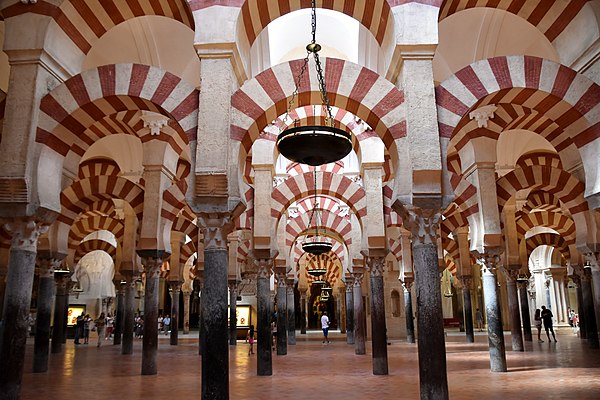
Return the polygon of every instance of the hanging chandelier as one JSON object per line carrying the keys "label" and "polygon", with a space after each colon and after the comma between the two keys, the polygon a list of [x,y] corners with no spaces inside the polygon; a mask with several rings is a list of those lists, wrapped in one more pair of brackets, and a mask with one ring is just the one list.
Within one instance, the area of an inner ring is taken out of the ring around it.
{"label": "hanging chandelier", "polygon": [[313,207],[308,224],[309,228],[314,217],[315,221],[315,233],[313,237],[308,237],[302,244],[303,251],[317,256],[329,252],[332,248],[332,243],[322,238],[319,233],[320,217],[320,212],[317,194],[316,171],[316,167],[313,171],[314,183],[314,196]]}
{"label": "hanging chandelier", "polygon": [[307,270],[308,274],[312,276],[317,277],[324,275],[326,273],[326,269],[325,268],[317,267],[315,268],[309,269]]}
{"label": "hanging chandelier", "polygon": [[315,61],[318,82],[323,108],[325,112],[325,125],[300,126],[298,120],[294,121],[293,125],[282,131],[278,136],[276,143],[279,151],[283,156],[292,161],[313,166],[321,165],[337,161],[348,155],[352,148],[351,135],[344,130],[334,126],[334,120],[330,103],[326,89],[326,85],[321,64],[318,53],[322,48],[316,41],[316,0],[312,0],[312,41],[306,46],[307,54],[298,76],[295,79],[295,88],[289,103],[284,119],[286,124],[296,98],[304,74],[307,69],[311,54]]}

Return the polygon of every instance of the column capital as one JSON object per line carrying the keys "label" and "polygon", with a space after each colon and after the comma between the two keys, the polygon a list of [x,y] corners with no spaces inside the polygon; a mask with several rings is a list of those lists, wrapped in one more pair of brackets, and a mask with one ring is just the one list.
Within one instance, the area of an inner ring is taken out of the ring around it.
{"label": "column capital", "polygon": [[274,259],[272,258],[259,258],[256,260],[257,266],[257,278],[262,278],[269,279],[271,275],[273,272],[273,263]]}
{"label": "column capital", "polygon": [[385,256],[379,255],[375,256],[365,256],[366,265],[366,269],[370,272],[371,276],[379,277],[383,276],[385,268]]}
{"label": "column capital", "polygon": [[516,284],[517,281],[520,275],[519,270],[520,269],[509,268],[511,267],[505,268],[504,267],[500,269],[503,271],[503,272],[507,281],[507,283]]}
{"label": "column capital", "polygon": [[574,273],[574,274],[570,276],[571,280],[572,280],[576,287],[576,288],[580,288],[581,286],[581,281],[580,276],[576,273]]}
{"label": "column capital", "polygon": [[473,279],[471,275],[461,275],[457,277],[462,287],[468,289],[472,289],[473,281]]}
{"label": "column capital", "polygon": [[414,282],[414,279],[412,278],[405,278],[402,282],[402,284],[404,288],[406,291],[410,291]]}
{"label": "column capital", "polygon": [[482,253],[476,252],[478,251],[473,252],[476,258],[480,261],[482,274],[483,273],[495,274],[500,262],[501,248],[492,248]]}
{"label": "column capital", "polygon": [[51,251],[47,251],[38,251],[36,256],[37,272],[40,277],[46,278],[50,278],[54,276],[54,271],[59,268],[61,264],[66,256],[66,254],[58,253],[52,253]]}
{"label": "column capital", "polygon": [[469,117],[472,121],[474,118],[477,122],[479,128],[487,128],[489,119],[491,119],[494,117],[494,113],[497,109],[497,106],[493,104],[489,104],[478,108],[474,110],[469,113]]}
{"label": "column capital", "polygon": [[404,225],[412,234],[413,244],[432,244],[437,245],[437,238],[439,234],[439,227],[441,220],[441,212],[438,210],[415,208],[409,210],[405,208],[401,208],[400,213]]}
{"label": "column capital", "polygon": [[157,250],[139,250],[138,253],[141,258],[144,269],[145,274],[147,279],[157,277],[160,275],[160,270],[163,263],[163,258],[167,255],[161,251]]}
{"label": "column capital", "polygon": [[346,273],[344,279],[345,288],[346,292],[351,292],[353,287],[354,279],[353,275],[349,273]]}
{"label": "column capital", "polygon": [[168,281],[169,286],[172,291],[175,292],[180,292],[181,290],[181,286],[184,283],[178,280],[171,280],[173,281]]}
{"label": "column capital", "polygon": [[20,218],[4,219],[2,222],[5,230],[11,237],[11,248],[33,252],[37,252],[37,242],[40,236],[48,231],[51,222],[34,217],[26,217],[24,218]]}
{"label": "column capital", "polygon": [[55,271],[54,276],[57,291],[57,295],[63,295],[68,293],[71,280],[72,272],[67,270],[60,271]]}
{"label": "column capital", "polygon": [[202,230],[204,238],[204,249],[206,250],[227,249],[227,237],[234,227],[233,219],[231,213],[215,212],[217,213],[198,213],[197,215],[198,227]]}
{"label": "column capital", "polygon": [[354,265],[352,274],[354,279],[353,280],[353,287],[361,287],[362,285],[365,270],[364,267],[355,266]]}

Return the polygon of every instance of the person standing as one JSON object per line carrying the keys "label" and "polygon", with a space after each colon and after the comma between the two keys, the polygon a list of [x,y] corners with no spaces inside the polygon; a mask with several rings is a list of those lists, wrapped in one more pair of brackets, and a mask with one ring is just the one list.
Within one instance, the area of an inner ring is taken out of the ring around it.
{"label": "person standing", "polygon": [[89,334],[91,327],[92,320],[89,314],[86,314],[83,320],[83,332],[84,344],[88,344],[89,342]]}
{"label": "person standing", "polygon": [[85,317],[83,312],[76,318],[75,333],[75,337],[74,342],[76,345],[80,344],[80,340],[84,335],[84,319]]}
{"label": "person standing", "polygon": [[540,309],[536,309],[534,317],[535,326],[536,326],[538,334],[538,343],[542,343],[545,342],[541,339],[541,335],[542,321]]}
{"label": "person standing", "polygon": [[552,322],[553,315],[551,311],[544,306],[542,305],[541,317],[545,328],[548,339],[550,342],[550,336],[549,331],[552,332],[552,335],[554,339],[554,342],[557,342],[553,328],[553,320]]}
{"label": "person standing", "polygon": [[170,326],[171,322],[170,315],[167,314],[164,318],[163,320],[164,334],[167,336],[170,330]]}
{"label": "person standing", "polygon": [[114,328],[114,318],[109,313],[106,319],[106,327],[105,340],[107,340],[112,339],[112,335]]}
{"label": "person standing", "polygon": [[94,321],[95,325],[97,331],[98,339],[97,347],[101,347],[101,344],[104,337],[104,333],[106,324],[106,318],[104,312],[102,312],[99,317],[99,318]]}
{"label": "person standing", "polygon": [[327,311],[324,311],[322,316],[321,319],[321,325],[324,337],[323,343],[329,343],[328,336],[328,332],[330,324],[330,321],[327,315]]}
{"label": "person standing", "polygon": [[476,317],[477,327],[480,332],[483,330],[483,317],[482,313],[478,307],[476,310]]}
{"label": "person standing", "polygon": [[253,347],[254,342],[255,330],[254,325],[250,325],[247,336],[247,340],[249,344],[249,348],[248,355],[254,354]]}

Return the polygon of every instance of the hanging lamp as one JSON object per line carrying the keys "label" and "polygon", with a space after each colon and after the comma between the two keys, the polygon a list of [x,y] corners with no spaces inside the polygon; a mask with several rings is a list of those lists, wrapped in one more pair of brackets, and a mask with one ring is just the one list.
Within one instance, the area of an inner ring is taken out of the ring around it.
{"label": "hanging lamp", "polygon": [[318,53],[322,48],[316,41],[316,0],[312,0],[312,21],[311,25],[312,41],[306,46],[307,54],[298,76],[295,79],[295,89],[289,102],[284,119],[286,123],[295,101],[304,74],[307,69],[310,56],[312,55],[315,61],[317,76],[322,103],[322,107],[325,112],[325,124],[319,125],[300,126],[296,119],[293,125],[282,131],[278,136],[276,144],[280,153],[289,160],[303,164],[317,166],[337,161],[348,155],[352,148],[351,134],[342,129],[335,127],[330,102],[327,94],[325,81],[321,64]]}
{"label": "hanging lamp", "polygon": [[310,237],[307,236],[306,240],[302,244],[302,249],[306,252],[317,256],[329,252],[332,248],[332,243],[319,235],[320,213],[319,205],[317,196],[316,167],[313,171],[314,183],[314,196],[313,207],[308,224],[309,228],[314,217],[315,221],[315,232],[314,236]]}

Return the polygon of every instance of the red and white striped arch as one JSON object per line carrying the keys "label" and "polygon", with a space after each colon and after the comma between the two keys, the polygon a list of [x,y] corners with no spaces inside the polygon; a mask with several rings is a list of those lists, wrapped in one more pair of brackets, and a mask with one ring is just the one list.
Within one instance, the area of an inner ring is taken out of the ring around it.
{"label": "red and white striped arch", "polygon": [[296,202],[296,206],[300,214],[309,213],[312,211],[315,206],[315,203],[317,203],[320,210],[328,211],[332,213],[336,214],[340,212],[340,206],[339,201],[340,200],[325,196],[317,196],[316,202],[313,196],[302,199]]}
{"label": "red and white striped arch", "polygon": [[58,26],[82,53],[87,54],[97,40],[112,28],[125,21],[138,17],[150,15],[162,16],[174,19],[184,24],[194,31],[194,20],[186,0],[129,0],[125,1],[105,0],[65,0],[56,5],[49,1],[41,0],[34,4],[17,2],[3,9],[2,14],[4,19],[26,13],[33,13],[50,16]]}
{"label": "red and white striped arch", "polygon": [[115,213],[114,202],[111,200],[100,200],[89,205],[87,209],[79,215],[78,219],[91,217],[96,216],[111,216]]}
{"label": "red and white striped arch", "polygon": [[81,156],[94,142],[96,136],[88,136],[89,132],[85,132],[97,121],[123,111],[144,110],[156,112],[163,114],[175,122],[170,126],[189,140],[195,139],[197,125],[198,101],[198,91],[193,87],[173,74],[152,66],[133,64],[118,64],[103,66],[83,72],[69,79],[42,98],[36,140],[64,157],[71,149]]}
{"label": "red and white striped arch", "polygon": [[527,255],[529,256],[536,247],[543,245],[545,245],[553,247],[559,250],[565,259],[570,260],[570,256],[571,258],[569,247],[565,240],[561,236],[557,234],[551,233],[545,232],[547,233],[542,233],[532,236],[526,240],[526,245]]}
{"label": "red and white striped arch", "polygon": [[536,165],[543,165],[558,169],[563,169],[562,163],[559,156],[553,153],[538,151],[524,154],[517,160],[516,165],[522,167],[520,168],[525,168]]}
{"label": "red and white striped arch", "polygon": [[448,254],[446,254],[444,258],[444,261],[447,269],[451,275],[456,276],[457,274],[457,265],[454,258]]}
{"label": "red and white striped arch", "polygon": [[97,217],[82,218],[77,220],[71,227],[69,233],[69,248],[73,249],[77,247],[88,234],[102,230],[110,231],[115,237],[118,243],[123,239],[124,229],[124,224],[120,221],[114,218],[107,216],[95,216]]}
{"label": "red and white striped arch", "polygon": [[239,242],[239,243],[237,251],[237,260],[239,264],[244,264],[248,258],[249,257],[250,247],[250,241],[248,240],[243,240]]}
{"label": "red and white striped arch", "polygon": [[402,226],[403,222],[400,216],[392,207],[392,201],[393,189],[389,184],[385,184],[382,189],[383,201],[383,207],[385,223],[386,227],[397,226]]}
{"label": "red and white striped arch", "polygon": [[530,56],[502,56],[478,61],[464,68],[440,84],[436,89],[436,96],[440,135],[450,139],[463,126],[470,122],[468,111],[486,105],[508,103],[535,110],[557,124],[561,129],[565,130],[572,141],[579,148],[600,137],[600,108],[596,107],[600,93],[600,87],[588,78],[567,67],[548,60]]}
{"label": "red and white striped arch", "polygon": [[104,240],[98,239],[91,239],[80,243],[77,247],[75,251],[74,259],[74,263],[77,264],[82,257],[91,252],[98,250],[103,251],[109,254],[113,260],[114,263],[117,251],[115,246],[109,242]]}
{"label": "red and white striped arch", "polygon": [[186,180],[179,180],[173,184],[163,192],[162,199],[163,197],[161,212],[161,217],[166,220],[171,221],[175,221],[180,212],[185,207],[185,195],[187,188]]}
{"label": "red and white striped arch", "polygon": [[334,173],[339,173],[343,172],[344,165],[342,161],[335,161],[337,162],[322,165],[315,167],[305,164],[290,162],[287,167],[287,173],[291,176],[301,175],[308,172],[317,171],[322,171]]}
{"label": "red and white striped arch", "polygon": [[396,240],[389,238],[388,240],[388,244],[390,252],[395,256],[396,260],[400,263],[402,260],[402,247],[401,242],[400,240]]}
{"label": "red and white striped arch", "polygon": [[[351,232],[352,228],[350,220],[348,217],[341,217],[335,213],[328,211],[323,211],[321,214],[321,219],[319,229],[325,229],[333,231],[343,238],[345,244],[348,246],[352,243],[352,239]],[[304,213],[293,219],[289,220],[286,226],[286,233],[285,242],[286,246],[292,246],[298,237],[299,236],[309,229],[315,227],[315,221],[309,221],[310,215],[309,213]]]}
{"label": "red and white striped arch", "polygon": [[245,191],[244,196],[246,203],[246,208],[235,221],[235,230],[252,230],[253,226],[254,208],[253,209],[254,197],[254,188],[248,186],[248,189]]}
{"label": "red and white striped arch", "polygon": [[559,36],[585,5],[588,0],[507,0],[503,1],[493,0],[444,0],[440,8],[439,21],[466,9],[485,7],[503,10],[514,14],[526,20],[541,31],[551,43]]}
{"label": "red and white striped arch", "polygon": [[524,237],[526,233],[535,227],[540,226],[550,228],[558,232],[568,245],[575,244],[576,238],[576,229],[575,224],[571,218],[560,213],[543,211],[536,211],[538,212],[526,213],[519,213],[516,223],[516,227],[519,238]]}
{"label": "red and white striped arch", "polygon": [[542,191],[536,190],[529,193],[527,200],[522,210],[525,212],[530,212],[533,210],[542,210],[550,212],[561,212],[561,206],[559,201],[553,194]]}
{"label": "red and white striped arch", "polygon": [[[301,245],[301,241],[297,241],[291,251],[292,263],[298,266],[300,261],[301,257],[307,257],[312,256],[311,254],[304,252]],[[339,259],[341,264],[343,265],[345,258],[344,256],[346,248],[344,245],[336,240],[332,240],[332,249],[329,253],[333,254]]]}
{"label": "red and white striped arch", "polygon": [[189,242],[181,246],[180,253],[180,257],[179,262],[180,266],[183,266],[190,258],[191,257],[195,255],[197,251],[196,248],[197,247],[192,241]]}
{"label": "red and white striped arch", "polygon": [[90,178],[94,176],[109,175],[115,176],[119,174],[120,170],[119,166],[115,161],[108,159],[90,159],[83,162],[79,165],[79,171],[78,175],[80,179]]}
{"label": "red and white striped arch", "polygon": [[[362,119],[377,132],[388,149],[395,145],[395,140],[406,136],[406,111],[404,103],[404,94],[385,78],[370,70],[348,61],[330,58],[322,58],[326,83],[331,105],[345,110]],[[296,60],[286,63],[280,64],[264,71],[246,82],[232,97],[231,101],[233,109],[230,133],[232,139],[241,143],[242,159],[249,153],[253,143],[266,126],[286,112],[290,96],[295,91],[295,80],[303,61]],[[300,83],[296,101],[299,107],[314,104],[322,104],[315,68],[310,68]]]}
{"label": "red and white striped arch", "polygon": [[[306,268],[304,272],[306,278],[309,285],[314,281],[318,279],[326,280],[333,288],[341,276],[341,270],[343,267],[341,261],[333,251],[316,256],[311,254],[306,255]],[[324,268],[326,271],[325,275],[317,278],[309,274],[308,271],[317,268]]]}
{"label": "red and white striped arch", "polygon": [[183,215],[179,215],[174,221],[171,227],[171,231],[176,232],[181,232],[187,236],[191,239],[189,243],[193,244],[194,249],[196,248],[199,238],[199,230],[197,225],[192,221],[187,218]]}
{"label": "red and white striped arch", "polygon": [[[341,200],[349,206],[361,222],[366,213],[366,197],[364,189],[345,176],[326,172],[317,172],[316,180],[317,186],[316,190],[317,194],[328,196]],[[306,197],[313,196],[315,192],[313,172],[288,178],[280,185],[273,189],[271,196],[272,203],[271,216],[275,218],[277,223],[285,210],[294,202]]]}

